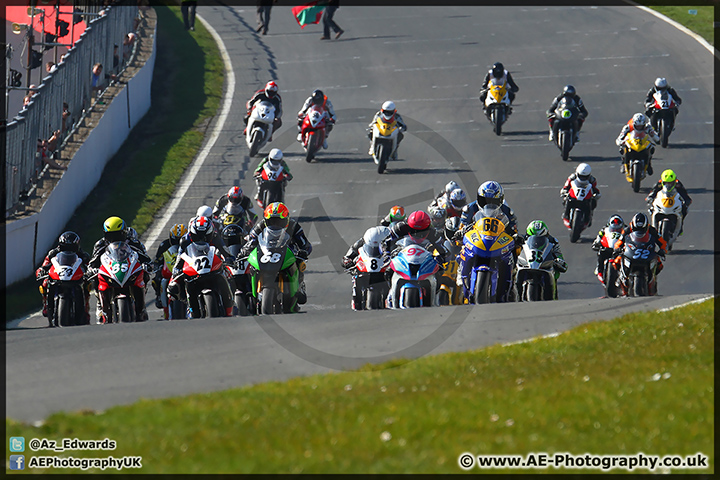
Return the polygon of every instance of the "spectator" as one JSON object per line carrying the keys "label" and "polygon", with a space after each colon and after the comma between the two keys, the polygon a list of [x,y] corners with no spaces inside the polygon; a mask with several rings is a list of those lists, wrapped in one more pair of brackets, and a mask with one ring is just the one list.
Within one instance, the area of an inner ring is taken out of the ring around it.
{"label": "spectator", "polygon": [[28,93],[23,99],[23,107],[25,107],[30,103],[32,98],[32,94]]}
{"label": "spectator", "polygon": [[132,33],[128,33],[123,41],[123,58],[126,63],[129,60],[132,53],[134,43],[136,39],[136,34]]}
{"label": "spectator", "polygon": [[57,158],[57,147],[60,140],[61,134],[61,130],[57,130],[52,133],[51,137],[47,140],[46,144],[46,148],[48,155],[55,159]]}
{"label": "spectator", "polygon": [[61,129],[63,133],[67,132],[72,126],[72,122],[70,118],[71,116],[67,102],[63,102],[62,125]]}
{"label": "spectator", "polygon": [[[36,158],[41,159],[43,163],[47,164],[52,168],[62,170],[67,170],[67,167],[62,166],[56,163],[54,159],[49,156],[47,150],[47,141],[38,138],[37,143],[37,151]],[[38,171],[39,174],[39,168]]]}
{"label": "spectator", "polygon": [[54,72],[57,68],[56,64],[54,62],[50,61],[46,63],[46,70],[48,74],[50,74]]}
{"label": "spectator", "polygon": [[103,67],[101,63],[96,63],[93,67],[92,71],[91,90],[93,94],[97,92],[97,95],[99,98],[104,87],[104,81],[102,80],[108,79],[115,80],[117,75],[111,74],[104,74],[103,78]]}
{"label": "spectator", "polygon": [[268,31],[271,10],[273,5],[278,0],[257,0],[257,17],[258,27],[255,32],[261,32],[262,30],[262,35],[266,35]]}
{"label": "spectator", "polygon": [[117,73],[119,70],[119,66],[120,62],[119,55],[118,51],[119,47],[117,44],[114,44],[113,55],[113,72]]}
{"label": "spectator", "polygon": [[332,28],[335,33],[335,39],[337,39],[345,32],[334,22],[333,18],[336,11],[339,7],[339,0],[329,0],[325,9],[322,20],[323,20],[324,32],[323,37],[321,37],[321,40],[325,40],[330,39],[330,28]]}
{"label": "spectator", "polygon": [[181,5],[181,10],[186,30],[195,31],[194,27],[195,15],[197,5],[197,1],[193,0],[182,0]]}

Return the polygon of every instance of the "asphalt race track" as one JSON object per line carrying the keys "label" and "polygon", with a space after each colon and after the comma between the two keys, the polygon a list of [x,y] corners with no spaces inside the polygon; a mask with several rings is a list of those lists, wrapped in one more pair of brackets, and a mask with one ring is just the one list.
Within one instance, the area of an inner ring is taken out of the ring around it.
{"label": "asphalt race track", "polygon": [[[299,316],[157,322],[161,312],[149,306],[151,321],[141,324],[46,329],[47,320],[35,314],[7,333],[7,417],[35,421],[57,410],[101,409],[138,400],[212,390],[318,372],[350,368],[395,357],[414,358],[425,354],[474,348],[558,332],[587,321],[612,318],[628,311],[661,308],[699,298],[713,291],[714,214],[713,181],[714,82],[712,54],[691,37],[636,7],[455,7],[411,8],[341,7],[334,18],[345,31],[341,39],[321,42],[322,26],[311,25],[300,31],[288,7],[274,7],[268,36],[256,35],[255,7],[201,6],[197,11],[223,37],[236,80],[230,114],[205,163],[168,223],[187,223],[201,204],[210,205],[232,185],[240,185],[247,195],[255,194],[251,174],[261,157],[249,158],[242,131],[245,100],[270,79],[277,80],[283,100],[284,124],[270,146],[282,149],[295,178],[287,188],[286,203],[314,245],[306,276],[309,299]],[[492,179],[501,183],[522,229],[533,219],[544,219],[560,242],[570,270],[559,281],[560,302],[543,303],[356,313],[350,309],[350,277],[342,273],[339,261],[346,249],[395,204],[403,204],[408,212],[426,207],[447,181],[456,180],[473,200],[479,183]],[[589,245],[607,218],[617,211],[628,221],[636,211],[645,211],[644,197],[663,169],[673,167],[694,200],[683,234],[666,260],[659,282],[659,298],[602,300],[603,289],[593,274],[595,256]],[[619,157],[614,142],[623,124],[638,111],[656,76],[665,76],[684,100],[668,150],[658,147],[653,162],[655,172],[636,195],[619,171]],[[590,163],[602,193],[593,226],[573,245],[561,220],[560,186],[580,162]],[[547,140],[546,108],[567,83],[574,84],[590,113],[569,162],[563,162],[556,147]],[[339,120],[328,141],[330,147],[307,165],[301,146],[296,142],[295,113],[314,88],[320,88],[331,98]],[[384,100],[393,100],[409,126],[397,160],[380,176],[367,152],[365,127]],[[487,70],[494,61],[502,61],[520,87],[512,115],[498,138],[483,115],[477,93]],[[152,255],[160,240],[145,238]]]}

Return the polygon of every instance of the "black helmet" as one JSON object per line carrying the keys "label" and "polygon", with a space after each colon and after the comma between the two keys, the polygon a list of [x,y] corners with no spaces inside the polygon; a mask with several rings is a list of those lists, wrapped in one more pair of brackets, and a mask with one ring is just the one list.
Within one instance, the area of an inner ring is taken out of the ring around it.
{"label": "black helmet", "polygon": [[492,76],[496,78],[501,78],[504,74],[504,70],[505,70],[503,65],[501,62],[497,62],[493,64],[492,69]]}
{"label": "black helmet", "polygon": [[312,104],[317,105],[322,105],[322,104],[324,100],[324,94],[321,90],[317,89],[312,92]]}
{"label": "black helmet", "polygon": [[631,231],[636,232],[640,235],[644,235],[648,231],[649,225],[648,217],[643,213],[638,213],[634,215],[631,221],[630,226]]}
{"label": "black helmet", "polygon": [[445,222],[444,231],[444,235],[446,239],[452,241],[452,239],[461,226],[461,222],[460,217],[450,217]]}
{"label": "black helmet", "polygon": [[58,242],[59,247],[61,251],[71,251],[76,253],[79,251],[80,241],[80,237],[74,232],[70,231],[66,231],[60,235]]}
{"label": "black helmet", "polygon": [[563,89],[563,96],[575,96],[576,94],[576,90],[574,86],[572,85],[566,85]]}

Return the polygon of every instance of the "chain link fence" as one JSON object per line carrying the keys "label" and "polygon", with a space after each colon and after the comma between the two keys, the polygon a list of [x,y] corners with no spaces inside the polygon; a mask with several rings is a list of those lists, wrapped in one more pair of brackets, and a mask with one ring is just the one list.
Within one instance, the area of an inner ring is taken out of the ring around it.
{"label": "chain link fence", "polygon": [[[92,17],[85,30],[54,71],[43,78],[31,100],[7,125],[4,137],[6,161],[5,181],[2,186],[6,209],[5,216],[9,217],[20,203],[31,195],[44,170],[48,168],[38,148],[38,139],[49,139],[55,131],[61,130],[55,155],[59,155],[66,142],[91,109],[96,97],[100,99],[105,89],[95,93],[92,89],[92,68],[97,62],[104,66],[98,85],[109,86],[107,75],[121,73],[135,55],[137,41],[127,46],[122,44],[128,33],[134,32],[137,26],[136,20],[139,10],[137,6],[116,5],[105,7],[86,7],[84,12],[103,14]],[[70,114],[63,125],[64,103]],[[118,66],[113,69],[113,62],[116,54]],[[117,54],[114,53],[114,45],[118,45]]]}

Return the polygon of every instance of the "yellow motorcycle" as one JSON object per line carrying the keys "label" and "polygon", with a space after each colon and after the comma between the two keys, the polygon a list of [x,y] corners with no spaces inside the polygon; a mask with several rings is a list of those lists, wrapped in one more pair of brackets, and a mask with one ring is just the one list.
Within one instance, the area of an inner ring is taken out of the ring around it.
{"label": "yellow motorcycle", "polygon": [[502,126],[506,120],[510,105],[510,101],[507,87],[507,83],[503,80],[492,78],[488,85],[488,92],[485,101],[485,113],[487,118],[493,125],[494,131],[497,135],[501,135]]}
{"label": "yellow motorcycle", "polygon": [[383,173],[390,158],[397,159],[397,154],[399,127],[394,117],[389,123],[383,120],[382,116],[379,116],[372,128],[372,149],[374,162],[378,165],[377,170],[379,174]]}
{"label": "yellow motorcycle", "polygon": [[636,130],[632,130],[625,137],[623,141],[623,156],[626,167],[626,180],[631,183],[634,192],[639,192],[640,184],[647,174],[647,168],[650,162],[654,148],[648,134],[644,132]]}
{"label": "yellow motorcycle", "polygon": [[[456,281],[457,273],[459,266],[455,255],[451,254],[448,260],[442,264],[443,269],[443,274],[439,280],[439,287],[437,297],[437,304],[441,306],[446,305],[461,305],[465,303],[462,293],[462,289],[457,285]],[[434,251],[434,256],[438,255],[438,251]]]}

